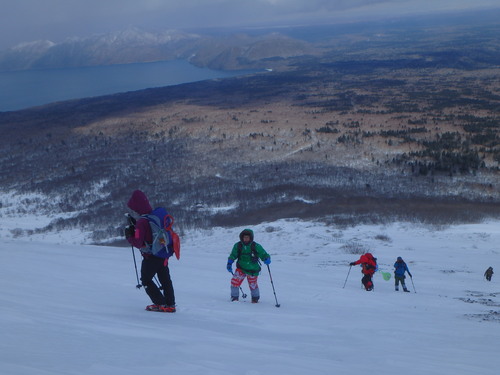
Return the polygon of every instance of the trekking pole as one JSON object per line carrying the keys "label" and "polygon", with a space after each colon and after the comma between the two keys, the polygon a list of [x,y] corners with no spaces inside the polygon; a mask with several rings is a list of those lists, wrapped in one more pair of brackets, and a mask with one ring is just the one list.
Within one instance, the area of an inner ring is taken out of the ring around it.
{"label": "trekking pole", "polygon": [[[132,245],[131,248],[133,257],[135,270],[137,282],[136,288],[139,289],[142,287],[142,286],[139,280],[137,266],[134,250],[134,248]],[[125,215],[127,219],[128,224],[127,228],[129,228],[131,226],[135,226],[136,222],[135,218],[133,218],[130,214],[126,213]]]}
{"label": "trekking pole", "polygon": [[242,294],[242,298],[245,299],[246,299],[247,295],[243,290],[241,286],[239,288]]}
{"label": "trekking pole", "polygon": [[343,288],[345,288],[346,283],[351,270],[352,266],[350,266],[347,276],[344,283]]}
{"label": "trekking pole", "polygon": [[137,266],[134,250],[133,246],[131,246],[132,253],[134,262],[136,276],[137,282],[136,288],[139,289],[142,287],[139,280]]}
{"label": "trekking pole", "polygon": [[[246,299],[247,295],[243,290],[241,286],[239,288],[242,294],[242,298],[245,299]],[[234,274],[231,270],[231,273],[234,277]]]}
{"label": "trekking pole", "polygon": [[[137,267],[133,246],[131,247],[133,256],[135,269],[137,282],[136,288],[139,289],[143,286],[140,283],[138,276],[138,272]],[[163,290],[163,287],[158,280],[155,274],[154,278],[156,282],[156,283],[160,290]]]}
{"label": "trekking pole", "polygon": [[269,274],[272,287],[275,298],[276,304],[275,306],[279,308],[280,306],[280,304],[279,304],[277,299],[276,294],[272,277],[269,265],[268,263],[267,266]]}
{"label": "trekking pole", "polygon": [[415,293],[417,293],[413,282],[413,278],[411,277],[410,277],[414,290]]}

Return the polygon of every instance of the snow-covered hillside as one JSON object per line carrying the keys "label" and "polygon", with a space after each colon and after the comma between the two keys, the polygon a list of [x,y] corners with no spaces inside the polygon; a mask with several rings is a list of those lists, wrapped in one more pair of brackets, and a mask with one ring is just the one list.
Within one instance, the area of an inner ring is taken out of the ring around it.
{"label": "snow-covered hillside", "polygon": [[[131,249],[75,244],[76,233],[61,234],[56,237],[2,238],[0,245],[0,373],[12,375],[79,374],[97,375],[192,374],[215,375],[227,374],[264,375],[343,374],[467,375],[474,374],[491,375],[498,374],[500,325],[500,223],[494,222],[439,228],[400,223],[386,226],[330,227],[320,223],[283,220],[255,226],[256,239],[272,256],[271,271],[280,308],[276,307],[267,267],[260,275],[261,303],[229,302],[229,274],[225,268],[228,253],[243,227],[189,233],[183,239],[181,261],[171,259],[171,271],[177,297],[178,313],[168,314],[143,311],[149,301],[143,290],[135,289],[136,279]],[[411,293],[394,292],[393,280],[384,281],[380,272],[375,277],[375,292],[366,292],[360,288],[360,268],[353,267],[343,288],[349,269],[348,264],[360,256],[348,252],[356,249],[371,250],[378,259],[381,270],[390,272],[397,255],[404,258],[412,272],[414,285],[407,279]],[[491,282],[484,281],[483,273],[489,265],[496,271]]]}

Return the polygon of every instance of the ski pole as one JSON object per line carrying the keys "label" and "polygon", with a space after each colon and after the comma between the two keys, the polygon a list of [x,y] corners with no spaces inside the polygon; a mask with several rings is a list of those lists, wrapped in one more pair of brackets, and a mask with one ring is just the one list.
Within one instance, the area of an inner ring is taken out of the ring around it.
{"label": "ski pole", "polygon": [[410,277],[413,287],[415,293],[417,293],[414,285],[412,277]]}
{"label": "ski pole", "polygon": [[[239,288],[242,294],[242,298],[245,299],[246,299],[247,295],[243,290],[241,286]],[[231,270],[231,272],[234,277],[234,274]]]}
{"label": "ski pole", "polygon": [[345,288],[346,283],[351,270],[352,266],[350,266],[347,276],[344,283],[343,288]]}
{"label": "ski pole", "polygon": [[272,277],[269,265],[268,263],[267,266],[269,274],[272,287],[275,298],[276,304],[275,306],[279,308],[280,306],[280,304],[279,304],[277,299],[276,294]]}

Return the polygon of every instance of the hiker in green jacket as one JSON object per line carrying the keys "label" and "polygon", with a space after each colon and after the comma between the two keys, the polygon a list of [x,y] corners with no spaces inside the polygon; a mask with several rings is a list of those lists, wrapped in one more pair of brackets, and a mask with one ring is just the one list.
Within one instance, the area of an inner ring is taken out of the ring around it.
{"label": "hiker in green jacket", "polygon": [[[269,254],[264,249],[261,245],[253,241],[254,237],[253,231],[249,229],[245,229],[239,234],[240,241],[235,243],[229,256],[227,266],[227,270],[234,275],[231,280],[231,301],[239,301],[239,289],[246,276],[251,291],[252,303],[258,303],[260,296],[257,280],[261,269],[259,258],[267,265],[271,263],[271,259]],[[236,269],[233,274],[232,265],[236,259]]]}

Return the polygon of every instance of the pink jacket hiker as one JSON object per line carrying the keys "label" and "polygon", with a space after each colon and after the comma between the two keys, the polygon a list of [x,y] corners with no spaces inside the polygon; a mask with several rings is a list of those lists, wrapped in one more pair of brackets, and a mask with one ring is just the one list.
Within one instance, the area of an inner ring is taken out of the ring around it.
{"label": "pink jacket hiker", "polygon": [[[152,241],[152,235],[151,228],[149,222],[146,218],[139,218],[136,223],[135,236],[127,238],[128,242],[133,246],[140,249],[146,246],[146,242],[151,243]],[[132,195],[127,204],[128,207],[139,215],[150,214],[152,210],[152,208],[147,197],[143,192],[139,190],[135,190]]]}

